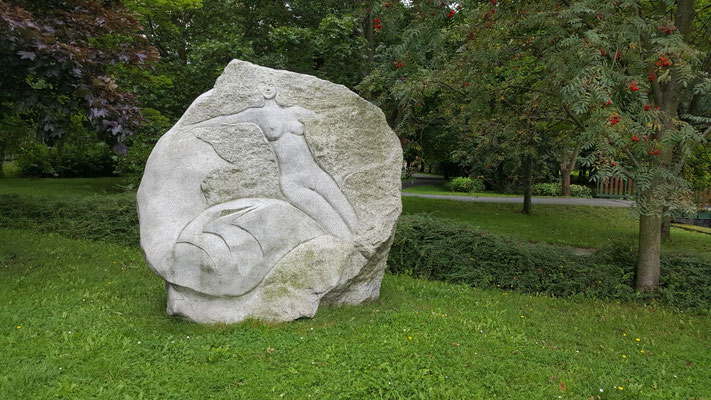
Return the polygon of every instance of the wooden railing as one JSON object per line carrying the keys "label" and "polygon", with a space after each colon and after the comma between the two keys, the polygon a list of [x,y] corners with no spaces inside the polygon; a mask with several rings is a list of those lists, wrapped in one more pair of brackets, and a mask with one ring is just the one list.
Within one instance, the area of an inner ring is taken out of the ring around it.
{"label": "wooden railing", "polygon": [[634,193],[636,185],[632,180],[623,178],[612,177],[605,180],[598,181],[597,188],[596,197],[617,198],[630,198]]}
{"label": "wooden railing", "polygon": [[[630,179],[611,177],[606,180],[598,181],[597,188],[596,197],[615,198],[630,198],[633,196],[636,186],[636,184]],[[711,187],[697,192],[696,193],[697,204],[700,210],[706,210],[711,209]]]}

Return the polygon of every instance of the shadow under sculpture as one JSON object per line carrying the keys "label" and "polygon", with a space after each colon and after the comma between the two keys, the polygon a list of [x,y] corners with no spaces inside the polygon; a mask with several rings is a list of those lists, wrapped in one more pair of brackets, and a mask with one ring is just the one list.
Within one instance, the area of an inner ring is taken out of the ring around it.
{"label": "shadow under sculpture", "polygon": [[241,296],[254,289],[283,257],[302,243],[325,234],[330,234],[348,243],[353,243],[353,232],[357,227],[358,219],[352,206],[334,179],[318,165],[305,139],[303,120],[319,118],[317,113],[299,106],[282,106],[276,102],[276,88],[272,85],[265,85],[258,88],[266,101],[264,106],[249,108],[235,114],[220,116],[191,125],[191,128],[208,128],[247,123],[258,125],[274,152],[279,166],[281,191],[289,203],[279,200],[260,198],[237,199],[209,207],[187,224],[178,237],[173,253],[173,264],[182,268],[178,281],[189,282],[192,289],[215,296]]}

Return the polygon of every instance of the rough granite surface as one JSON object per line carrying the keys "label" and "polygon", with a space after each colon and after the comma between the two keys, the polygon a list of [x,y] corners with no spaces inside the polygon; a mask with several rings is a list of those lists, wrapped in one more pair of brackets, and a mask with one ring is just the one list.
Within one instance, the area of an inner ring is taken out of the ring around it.
{"label": "rough granite surface", "polygon": [[198,97],[172,129],[162,136],[149,157],[137,196],[142,248],[149,268],[166,281],[167,313],[202,323],[231,323],[253,318],[269,321],[285,321],[314,316],[320,304],[351,305],[377,299],[398,216],[401,211],[400,189],[401,147],[380,110],[345,87],[307,75],[266,68],[234,59],[219,77],[213,89]]}

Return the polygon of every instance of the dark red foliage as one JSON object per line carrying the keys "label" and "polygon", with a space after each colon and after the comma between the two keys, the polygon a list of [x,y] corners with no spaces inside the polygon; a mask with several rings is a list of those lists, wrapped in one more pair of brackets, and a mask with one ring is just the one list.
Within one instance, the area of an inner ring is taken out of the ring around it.
{"label": "dark red foliage", "polygon": [[61,136],[73,114],[83,113],[94,128],[106,135],[107,140],[118,147],[125,136],[130,135],[142,120],[142,116],[133,96],[119,88],[109,72],[111,67],[118,64],[148,69],[158,57],[156,51],[141,33],[141,27],[136,17],[116,2],[77,0],[30,2],[0,0],[0,67],[2,83],[0,114],[16,113],[33,119],[41,131],[50,136]]}

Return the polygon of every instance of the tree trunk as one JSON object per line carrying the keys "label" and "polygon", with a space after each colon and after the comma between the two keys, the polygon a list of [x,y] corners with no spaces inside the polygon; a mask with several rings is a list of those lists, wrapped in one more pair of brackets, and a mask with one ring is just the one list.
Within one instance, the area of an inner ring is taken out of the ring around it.
{"label": "tree trunk", "polygon": [[640,292],[652,292],[657,290],[659,285],[660,267],[661,225],[661,217],[641,215],[639,222],[639,254],[637,267],[636,286],[636,290]]}
{"label": "tree trunk", "polygon": [[532,197],[533,179],[533,172],[532,157],[530,154],[525,156],[524,170],[524,196],[523,207],[522,212],[527,215],[531,215],[532,206],[531,201]]}
{"label": "tree trunk", "polygon": [[567,169],[561,169],[562,183],[561,194],[564,196],[570,196],[571,173],[571,172],[573,172]]}
{"label": "tree trunk", "polygon": [[[666,241],[670,239],[670,237],[671,217],[667,215],[662,217],[661,234],[661,240]],[[668,207],[664,207],[664,211],[668,211]]]}
{"label": "tree trunk", "polygon": [[560,169],[562,181],[561,190],[561,194],[564,196],[570,196],[570,188],[571,178],[570,176],[573,170],[575,170],[578,155],[580,150],[580,146],[576,145],[571,151],[566,151],[564,156],[560,164]]}
{"label": "tree trunk", "polygon": [[362,21],[362,26],[363,30],[362,35],[366,40],[368,44],[366,48],[366,56],[369,64],[374,63],[375,46],[373,20],[370,9],[368,9],[366,13],[365,20]]}

